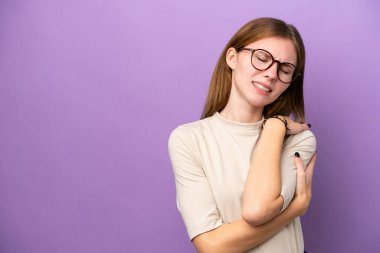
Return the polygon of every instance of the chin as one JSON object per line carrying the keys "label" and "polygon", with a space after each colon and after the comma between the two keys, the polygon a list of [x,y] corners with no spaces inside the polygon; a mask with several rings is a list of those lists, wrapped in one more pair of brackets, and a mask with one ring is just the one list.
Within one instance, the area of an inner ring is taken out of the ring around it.
{"label": "chin", "polygon": [[270,104],[276,100],[274,99],[265,99],[254,97],[252,97],[249,101],[250,105],[254,107],[264,107]]}
{"label": "chin", "polygon": [[249,103],[252,108],[258,108],[256,109],[263,108],[268,104],[266,103],[252,102]]}

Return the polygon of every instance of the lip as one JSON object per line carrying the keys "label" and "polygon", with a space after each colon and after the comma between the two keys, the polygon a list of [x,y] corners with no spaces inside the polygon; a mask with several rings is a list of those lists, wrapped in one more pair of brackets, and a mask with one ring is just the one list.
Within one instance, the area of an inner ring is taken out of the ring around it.
{"label": "lip", "polygon": [[252,84],[255,83],[259,84],[266,88],[270,90],[269,94],[271,92],[272,92],[271,86],[265,83],[257,81],[252,81]]}

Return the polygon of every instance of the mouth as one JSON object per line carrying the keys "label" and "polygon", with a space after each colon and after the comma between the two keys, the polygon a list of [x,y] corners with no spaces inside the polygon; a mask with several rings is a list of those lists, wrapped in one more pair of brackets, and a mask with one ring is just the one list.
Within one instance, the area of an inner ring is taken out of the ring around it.
{"label": "mouth", "polygon": [[252,84],[258,88],[258,89],[262,90],[267,93],[271,93],[272,91],[267,85],[253,81],[252,80]]}

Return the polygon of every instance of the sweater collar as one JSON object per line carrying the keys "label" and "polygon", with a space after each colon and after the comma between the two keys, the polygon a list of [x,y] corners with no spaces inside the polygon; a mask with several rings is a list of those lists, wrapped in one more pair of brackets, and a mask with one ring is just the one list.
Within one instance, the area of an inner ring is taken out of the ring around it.
{"label": "sweater collar", "polygon": [[264,116],[260,121],[253,123],[243,123],[229,120],[223,117],[219,112],[215,112],[212,118],[217,122],[225,129],[230,132],[233,133],[244,135],[256,135],[260,133],[262,128],[263,120],[264,122]]}

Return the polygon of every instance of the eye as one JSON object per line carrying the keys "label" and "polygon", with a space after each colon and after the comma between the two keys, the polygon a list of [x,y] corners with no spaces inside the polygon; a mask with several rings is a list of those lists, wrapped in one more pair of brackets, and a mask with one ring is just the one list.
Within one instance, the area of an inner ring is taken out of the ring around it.
{"label": "eye", "polygon": [[280,71],[285,74],[288,75],[293,75],[294,71],[295,70],[293,66],[289,64],[281,64]]}
{"label": "eye", "polygon": [[259,52],[254,55],[258,60],[262,62],[266,62],[271,61],[271,57],[268,55],[264,53]]}
{"label": "eye", "polygon": [[260,58],[258,57],[259,60],[263,62],[267,62],[269,60],[265,58]]}

